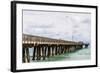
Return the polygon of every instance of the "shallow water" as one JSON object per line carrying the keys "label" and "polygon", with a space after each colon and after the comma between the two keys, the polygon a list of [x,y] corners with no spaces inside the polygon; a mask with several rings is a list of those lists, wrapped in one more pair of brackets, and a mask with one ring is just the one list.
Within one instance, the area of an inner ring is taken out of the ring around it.
{"label": "shallow water", "polygon": [[[47,60],[43,60],[33,61],[32,58],[32,53],[30,51],[30,62],[43,62],[56,61],[62,61],[67,60],[65,61],[70,60],[84,60],[91,59],[91,53],[90,48],[83,48],[83,49],[75,51],[76,52],[67,53],[59,55],[52,56],[46,59]],[[32,51],[32,50],[31,49],[31,51]]]}

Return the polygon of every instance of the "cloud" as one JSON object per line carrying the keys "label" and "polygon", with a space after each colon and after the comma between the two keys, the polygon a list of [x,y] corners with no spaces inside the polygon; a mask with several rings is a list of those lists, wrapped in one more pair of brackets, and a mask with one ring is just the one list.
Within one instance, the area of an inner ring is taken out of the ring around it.
{"label": "cloud", "polygon": [[67,13],[67,12],[65,13],[61,12],[63,13],[59,12],[51,12],[35,11],[23,11],[23,33],[25,33],[35,35],[47,37],[61,39],[68,40],[72,40],[72,36],[73,36],[75,41],[79,41],[90,42],[91,38],[91,14],[74,13]]}

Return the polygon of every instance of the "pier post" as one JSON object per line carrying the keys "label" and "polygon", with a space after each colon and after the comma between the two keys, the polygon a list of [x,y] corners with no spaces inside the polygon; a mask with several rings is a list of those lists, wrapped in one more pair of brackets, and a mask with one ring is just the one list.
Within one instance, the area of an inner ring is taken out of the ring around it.
{"label": "pier post", "polygon": [[48,51],[47,56],[49,59],[50,55],[50,45],[46,45],[48,46]]}
{"label": "pier post", "polygon": [[22,55],[23,57],[22,60],[24,64],[25,62],[25,48],[22,48],[22,53],[23,51]]}
{"label": "pier post", "polygon": [[40,60],[41,60],[43,55],[42,52],[42,45],[40,45]]}
{"label": "pier post", "polygon": [[46,58],[46,47],[44,45],[43,50],[43,60],[47,59]]}
{"label": "pier post", "polygon": [[58,44],[57,49],[58,52],[56,53],[60,54],[60,48]]}
{"label": "pier post", "polygon": [[37,48],[37,60],[40,60],[41,58],[41,48],[40,47],[42,46],[38,45]]}
{"label": "pier post", "polygon": [[50,56],[52,56],[52,45],[50,48]]}
{"label": "pier post", "polygon": [[25,58],[24,62],[27,63],[31,62],[30,61],[29,50],[28,48],[24,48],[24,57],[25,55],[24,59]]}
{"label": "pier post", "polygon": [[59,54],[61,54],[61,45],[59,45]]}
{"label": "pier post", "polygon": [[36,54],[35,56],[36,52],[36,46],[34,46],[33,49],[33,56],[32,60],[35,60]]}
{"label": "pier post", "polygon": [[66,53],[66,46],[64,44],[64,53]]}
{"label": "pier post", "polygon": [[52,56],[54,56],[54,45],[52,45]]}
{"label": "pier post", "polygon": [[59,55],[59,45],[57,45],[57,55]]}
{"label": "pier post", "polygon": [[55,45],[55,55],[57,55],[57,45]]}

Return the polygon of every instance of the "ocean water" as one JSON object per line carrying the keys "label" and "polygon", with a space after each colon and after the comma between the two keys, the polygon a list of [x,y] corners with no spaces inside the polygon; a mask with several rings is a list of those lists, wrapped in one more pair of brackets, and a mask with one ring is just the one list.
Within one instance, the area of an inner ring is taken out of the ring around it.
{"label": "ocean water", "polygon": [[38,60],[33,61],[32,58],[32,52],[33,52],[31,47],[29,51],[30,53],[30,62],[44,62],[57,61],[62,61],[75,60],[84,60],[91,59],[91,52],[90,48],[83,48],[74,52],[68,53],[63,54],[59,55],[52,56],[48,58],[45,59],[47,60],[40,60],[36,61]]}

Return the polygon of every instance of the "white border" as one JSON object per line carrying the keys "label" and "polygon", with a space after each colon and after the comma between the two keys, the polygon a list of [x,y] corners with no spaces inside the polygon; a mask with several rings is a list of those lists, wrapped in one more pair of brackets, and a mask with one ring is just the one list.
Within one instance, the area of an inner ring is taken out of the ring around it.
{"label": "white border", "polygon": [[[17,27],[17,35],[16,33],[17,37],[17,42],[16,47],[17,45],[16,49],[17,55],[16,59],[17,63],[16,66],[17,64],[17,70],[28,69],[33,69],[44,68],[59,67],[63,67],[78,66],[93,65],[95,65],[96,61],[95,63],[96,57],[96,50],[95,45],[96,47],[95,40],[96,42],[95,38],[96,38],[95,36],[96,32],[95,34],[96,30],[95,32],[96,26],[95,22],[96,23],[95,19],[96,19],[95,13],[96,15],[95,11],[96,13],[95,9],[91,8],[86,8],[70,7],[65,6],[67,7],[52,6],[38,5],[19,4],[17,4],[17,22],[16,27],[17,25],[16,29]],[[54,11],[52,10],[57,11],[64,11],[79,12],[90,12],[91,14],[91,37],[92,35],[91,40],[91,48],[92,46],[91,51],[91,60],[87,60],[75,61],[69,61],[65,62],[67,61],[63,61],[59,62],[61,61],[55,62],[48,62],[32,63],[22,63],[22,9],[38,10],[49,10]]]}

